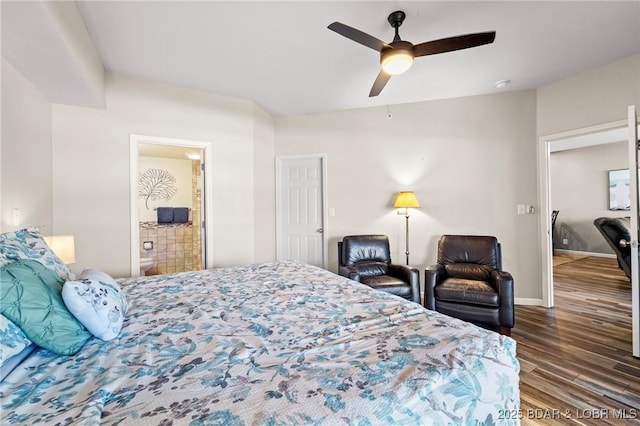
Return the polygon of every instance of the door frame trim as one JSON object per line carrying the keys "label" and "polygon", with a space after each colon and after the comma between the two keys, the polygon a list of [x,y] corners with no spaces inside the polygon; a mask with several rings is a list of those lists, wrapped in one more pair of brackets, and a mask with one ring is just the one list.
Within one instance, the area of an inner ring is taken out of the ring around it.
{"label": "door frame trim", "polygon": [[566,131],[538,137],[538,182],[540,207],[539,230],[539,245],[542,274],[541,278],[542,306],[549,308],[554,307],[552,251],[551,225],[550,162],[550,148],[553,143],[566,138],[578,136],[620,128],[627,127],[627,119],[610,122]]}
{"label": "door frame trim", "polygon": [[323,268],[328,270],[328,222],[327,218],[328,214],[327,199],[327,153],[321,153],[319,154],[298,155],[276,156],[275,161],[275,165],[276,177],[275,181],[276,189],[276,259],[281,261],[282,257],[280,251],[283,246],[281,231],[283,227],[282,224],[282,218],[280,205],[282,198],[280,173],[283,161],[301,159],[317,159],[321,160],[322,184],[322,225],[323,233],[322,237],[323,243]]}
{"label": "door frame trim", "polygon": [[146,135],[130,134],[130,216],[131,256],[130,271],[131,277],[138,277],[140,273],[139,264],[140,260],[139,247],[139,219],[138,196],[138,162],[139,156],[138,143],[144,143],[160,145],[170,145],[202,149],[204,154],[204,162],[205,166],[204,175],[204,188],[205,210],[202,216],[205,221],[205,241],[206,267],[211,267],[213,263],[213,254],[211,248],[213,233],[213,210],[212,206],[213,198],[213,175],[212,171],[213,155],[211,142],[152,136]]}
{"label": "door frame trim", "polygon": [[628,113],[627,124],[629,157],[631,202],[630,214],[633,219],[630,221],[631,241],[631,275],[632,309],[631,322],[632,320],[632,354],[636,357],[640,357],[640,287],[638,256],[638,216],[639,210],[638,187],[638,122],[637,110],[635,104],[628,106]]}

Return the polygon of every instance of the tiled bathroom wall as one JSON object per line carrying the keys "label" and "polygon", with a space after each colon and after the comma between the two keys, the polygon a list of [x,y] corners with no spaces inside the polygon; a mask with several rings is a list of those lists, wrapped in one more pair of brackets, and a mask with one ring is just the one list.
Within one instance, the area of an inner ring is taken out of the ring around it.
{"label": "tiled bathroom wall", "polygon": [[192,239],[193,247],[192,251],[193,261],[193,270],[202,270],[202,255],[201,222],[201,189],[200,185],[201,179],[201,164],[200,160],[197,160],[192,162],[192,199],[191,220],[192,224],[195,224],[192,231]]}
{"label": "tiled bathroom wall", "polygon": [[[192,223],[159,225],[155,222],[140,222],[140,257],[153,257],[156,261],[156,266],[147,271],[147,275],[152,275],[168,273],[188,271],[201,269],[200,250],[199,243],[194,244],[194,235]],[[149,250],[143,249],[143,243],[150,240],[153,244],[153,248]]]}

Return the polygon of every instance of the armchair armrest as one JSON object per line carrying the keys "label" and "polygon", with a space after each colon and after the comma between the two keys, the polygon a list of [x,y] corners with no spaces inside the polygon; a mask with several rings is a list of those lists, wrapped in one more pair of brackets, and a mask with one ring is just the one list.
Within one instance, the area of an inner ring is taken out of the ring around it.
{"label": "armchair armrest", "polygon": [[339,266],[339,275],[344,276],[350,279],[355,281],[360,282],[360,276],[359,272],[356,268],[348,266]]}
{"label": "armchair armrest", "polygon": [[412,266],[408,266],[396,264],[388,264],[388,273],[389,275],[400,279],[405,282],[409,283],[412,289],[412,301],[419,304],[421,303],[420,292],[420,273],[418,269]]}
{"label": "armchair armrest", "polygon": [[491,278],[499,295],[500,306],[499,317],[501,326],[511,328],[514,326],[515,320],[514,305],[513,278],[511,274],[505,271],[495,270],[491,272]]}
{"label": "armchair armrest", "polygon": [[447,275],[445,268],[441,265],[431,265],[425,269],[425,297],[424,304],[425,308],[432,310],[436,310],[435,303],[435,288]]}

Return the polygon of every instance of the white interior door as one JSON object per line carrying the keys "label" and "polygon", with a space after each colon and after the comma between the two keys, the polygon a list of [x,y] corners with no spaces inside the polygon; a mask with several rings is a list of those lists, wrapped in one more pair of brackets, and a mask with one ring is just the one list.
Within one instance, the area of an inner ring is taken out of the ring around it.
{"label": "white interior door", "polygon": [[632,302],[632,341],[633,355],[640,358],[640,286],[638,250],[638,246],[639,236],[638,232],[639,226],[639,191],[638,171],[639,167],[638,158],[638,123],[636,110],[636,106],[629,106],[628,111],[628,130],[630,185],[630,191],[631,205],[630,214],[631,236],[631,280]]}
{"label": "white interior door", "polygon": [[297,156],[295,157],[278,157],[277,162],[277,221],[278,225],[277,238],[277,260],[294,260],[325,268],[326,256],[324,208],[324,156]]}

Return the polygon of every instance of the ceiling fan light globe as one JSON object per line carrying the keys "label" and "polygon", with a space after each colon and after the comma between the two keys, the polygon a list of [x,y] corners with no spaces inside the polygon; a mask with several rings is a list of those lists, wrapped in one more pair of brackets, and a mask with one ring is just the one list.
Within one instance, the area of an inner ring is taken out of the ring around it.
{"label": "ceiling fan light globe", "polygon": [[381,66],[384,71],[389,74],[394,75],[403,73],[408,70],[411,66],[413,62],[413,56],[406,52],[399,51],[397,52],[390,52],[382,58],[381,62]]}

